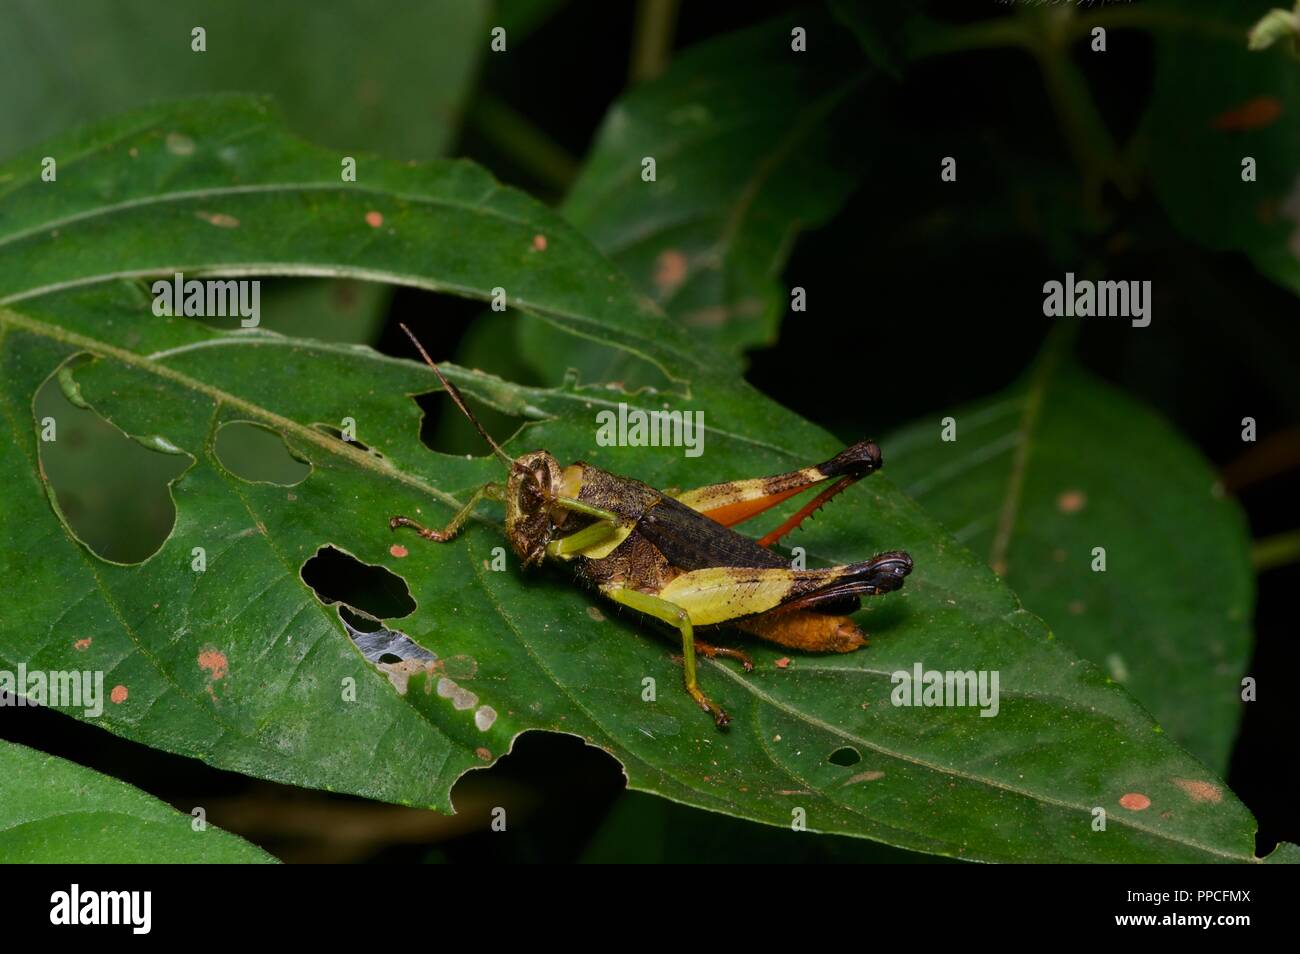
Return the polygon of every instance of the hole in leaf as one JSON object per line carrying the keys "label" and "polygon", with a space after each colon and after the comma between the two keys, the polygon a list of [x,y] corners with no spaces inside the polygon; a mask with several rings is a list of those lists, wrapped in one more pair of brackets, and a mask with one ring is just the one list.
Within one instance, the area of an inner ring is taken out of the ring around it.
{"label": "hole in leaf", "polygon": [[[404,579],[381,566],[367,564],[342,551],[328,545],[320,548],[302,567],[301,576],[304,582],[314,590],[321,601],[327,604],[343,603],[376,621],[407,616],[417,608]],[[358,623],[370,623],[353,615],[350,619]],[[356,625],[357,629],[364,630],[366,626]]]}
{"label": "hole in leaf", "polygon": [[855,748],[845,746],[836,750],[829,756],[828,761],[833,764],[845,767],[849,767],[854,765],[861,761],[861,755]]}
{"label": "hole in leaf", "polygon": [[[425,446],[440,453],[458,456],[472,455],[478,457],[490,454],[491,450],[467,419],[444,392],[438,391],[415,396],[414,399],[423,412],[420,428],[420,439]],[[502,446],[526,421],[522,418],[503,413],[477,400],[471,395],[465,395],[466,403],[484,428]]]}
{"label": "hole in leaf", "polygon": [[285,486],[293,486],[306,478],[312,469],[310,465],[292,454],[281,435],[263,426],[249,422],[233,421],[221,425],[217,432],[214,444],[214,451],[222,466],[236,476],[251,482],[262,482]]}
{"label": "hole in leaf", "polygon": [[382,663],[395,664],[411,660],[422,662],[431,662],[437,658],[433,653],[411,640],[405,633],[384,626],[382,622],[368,618],[340,605],[338,609],[339,615],[350,637],[368,661],[378,664]]}
{"label": "hole in leaf", "polygon": [[40,464],[68,524],[78,539],[102,559],[126,564],[143,562],[160,549],[175,523],[176,510],[168,485],[187,470],[193,459],[173,448],[164,438],[134,439],[103,418],[82,399],[73,375],[76,368],[88,362],[84,359],[72,361],[38,391],[34,404],[38,435],[51,434],[54,440],[38,439]]}
{"label": "hole in leaf", "polygon": [[329,341],[361,342],[373,340],[382,327],[393,292],[393,286],[382,283],[345,279],[285,279],[274,281],[263,279],[261,307],[262,314],[261,327],[289,336]]}
{"label": "hole in leaf", "polygon": [[317,430],[337,440],[347,443],[360,450],[382,459],[383,455],[379,452],[374,450],[356,438],[349,440],[345,440],[342,430],[336,426],[320,423],[316,423],[311,425]]}
{"label": "hole in leaf", "polygon": [[337,608],[340,616],[350,630],[367,633],[384,629],[382,620],[376,619],[349,606],[339,604]]}

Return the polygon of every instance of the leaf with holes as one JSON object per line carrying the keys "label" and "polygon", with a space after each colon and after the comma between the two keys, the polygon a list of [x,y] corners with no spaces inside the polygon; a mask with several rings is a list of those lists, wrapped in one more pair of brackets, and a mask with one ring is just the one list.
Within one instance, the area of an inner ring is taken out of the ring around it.
{"label": "leaf with holes", "polygon": [[1148,708],[1174,739],[1224,775],[1241,714],[1240,681],[1250,657],[1254,582],[1244,516],[1197,453],[1152,412],[1069,364],[1060,338],[1046,350],[1024,382],[993,398],[911,426],[884,441],[891,453],[891,477],[950,528],[959,540],[986,558],[1068,646],[1103,669]]}
{"label": "leaf with holes", "polygon": [[130,785],[67,761],[16,744],[0,741],[0,855],[6,863],[65,863],[88,864],[113,863],[267,863],[275,860],[257,847],[209,825],[196,826],[196,818],[182,813]]}
{"label": "leaf with holes", "polygon": [[[50,670],[97,667],[123,691],[96,722],[143,743],[262,777],[449,810],[451,786],[464,771],[495,761],[527,729],[574,733],[615,755],[635,788],[748,819],[866,837],[917,850],[984,860],[1253,860],[1253,820],[1243,805],[1098,669],[1070,654],[994,575],[882,475],[851,488],[794,539],[812,563],[843,563],[894,547],[910,550],[917,567],[903,591],[871,602],[859,617],[874,642],[849,656],[814,657],[751,647],[758,669],[745,675],[723,660],[702,666],[703,683],[736,720],[721,734],[681,691],[672,646],[647,621],[613,612],[556,571],[522,572],[506,554],[490,505],[454,544],[436,545],[388,530],[393,512],[439,522],[480,482],[500,476],[496,461],[431,453],[419,440],[416,395],[436,389],[428,368],[355,346],[212,328],[197,320],[153,315],[148,291],[123,277],[191,272],[375,277],[487,299],[504,286],[520,309],[653,362],[673,381],[672,391],[627,393],[605,387],[528,388],[466,369],[448,369],[469,400],[530,421],[508,448],[544,447],[666,488],[778,472],[837,451],[833,438],[747,387],[729,359],[692,345],[571,227],[465,162],[404,166],[369,159],[365,186],[339,187],[333,155],[292,140],[255,100],[219,99],[137,113],[44,148],[78,157],[55,190],[33,181],[31,155],[0,167],[7,188],[0,225],[0,479],[9,490],[0,517],[0,579],[23,581],[22,598],[0,602],[0,666]],[[170,486],[175,524],[157,552],[138,564],[110,563],[79,542],[41,468],[47,425],[34,417],[32,398],[51,379],[123,432],[185,465]],[[682,448],[598,446],[595,414],[618,407],[702,411],[706,424],[702,457],[686,457]],[[318,597],[302,576],[306,563],[330,550],[404,581],[388,616]],[[972,706],[894,706],[895,673],[916,668],[998,673],[997,717]],[[246,423],[271,431],[307,472],[293,485],[241,478],[219,455],[222,431]],[[343,419],[355,422],[358,445],[339,439]]]}

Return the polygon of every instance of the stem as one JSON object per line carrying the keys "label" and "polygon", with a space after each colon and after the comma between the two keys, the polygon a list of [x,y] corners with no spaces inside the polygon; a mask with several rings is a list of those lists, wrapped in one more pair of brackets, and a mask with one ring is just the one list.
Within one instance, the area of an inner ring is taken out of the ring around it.
{"label": "stem", "polygon": [[467,123],[540,181],[560,191],[566,191],[577,174],[579,164],[571,155],[528,119],[503,101],[487,93],[481,93],[475,100],[466,117]]}
{"label": "stem", "polygon": [[1264,538],[1256,542],[1252,549],[1252,562],[1257,572],[1262,572],[1300,561],[1300,529]]}
{"label": "stem", "polygon": [[634,84],[655,78],[664,71],[667,65],[675,31],[679,4],[679,0],[639,0],[637,5],[634,41],[629,72],[630,82]]}
{"label": "stem", "polygon": [[1168,9],[1151,9],[1138,6],[1121,6],[1081,12],[1071,20],[1069,31],[1071,41],[1090,35],[1092,29],[1099,26],[1108,29],[1137,29],[1151,31],[1161,29],[1186,30],[1216,37],[1245,41],[1243,30],[1235,25],[1182,14]]}
{"label": "stem", "polygon": [[1107,181],[1113,182],[1126,197],[1133,195],[1134,187],[1130,174],[1120,161],[1117,147],[1092,97],[1085,78],[1073,61],[1070,53],[1072,9],[1063,8],[1050,12],[1039,20],[1039,40],[1033,49],[1043,74],[1046,89],[1067,142],[1084,179],[1084,207],[1095,221],[1101,217],[1101,190]]}
{"label": "stem", "polygon": [[1022,19],[1007,17],[966,25],[940,28],[936,23],[925,21],[909,31],[912,35],[906,40],[906,57],[912,61],[934,56],[978,50],[1006,48],[1032,49],[1034,40]]}

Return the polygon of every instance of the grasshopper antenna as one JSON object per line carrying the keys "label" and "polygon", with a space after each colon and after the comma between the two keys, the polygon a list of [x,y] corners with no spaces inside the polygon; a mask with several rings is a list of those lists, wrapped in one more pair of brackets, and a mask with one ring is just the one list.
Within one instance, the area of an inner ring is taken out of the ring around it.
{"label": "grasshopper antenna", "polygon": [[433,370],[443,387],[459,409],[466,417],[490,446],[496,455],[512,469],[516,463],[494,440],[486,431],[467,406],[457,388],[442,373],[416,337],[403,322],[398,325],[410,339],[421,355],[426,364]]}

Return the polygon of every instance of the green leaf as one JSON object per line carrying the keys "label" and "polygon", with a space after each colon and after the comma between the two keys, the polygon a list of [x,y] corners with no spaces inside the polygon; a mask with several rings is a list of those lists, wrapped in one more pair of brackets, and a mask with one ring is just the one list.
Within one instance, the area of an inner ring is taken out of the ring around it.
{"label": "green leaf", "polygon": [[[1094,663],[1143,703],[1172,737],[1222,775],[1226,770],[1241,713],[1240,681],[1250,657],[1254,586],[1245,516],[1198,453],[1153,412],[1067,362],[1059,342],[1046,351],[1027,378],[1003,394],[914,424],[885,440],[891,477],[949,528],[960,542],[982,555],[1069,647]],[[955,422],[955,441],[943,439],[947,417]]]}
{"label": "green leaf", "polygon": [[[0,173],[0,198],[6,203],[0,221],[0,305],[107,278],[219,271],[224,275],[257,274],[364,278],[489,299],[499,286],[510,304],[578,334],[629,349],[667,371],[669,364],[701,364],[687,335],[668,325],[650,342],[638,328],[654,305],[631,297],[621,276],[569,226],[520,193],[506,189],[479,168],[464,161],[437,161],[421,166],[359,157],[358,182],[340,182],[338,156],[325,149],[305,147],[285,131],[265,99],[230,95],[136,111],[15,157]],[[49,154],[70,161],[54,188],[40,181],[41,158]],[[558,257],[572,273],[601,281],[555,281]],[[457,242],[436,241],[453,234]]]}
{"label": "green leaf", "polygon": [[[382,330],[391,298],[391,287],[383,284],[345,280],[325,281],[289,281],[272,289],[263,288],[263,327],[283,334],[327,340],[361,342],[374,341]],[[238,319],[231,319],[229,327],[238,327]]]}
{"label": "green leaf", "polygon": [[6,863],[77,864],[126,863],[270,863],[276,860],[252,844],[211,826],[195,831],[194,818],[121,781],[21,745],[0,741],[0,855]]}
{"label": "green leaf", "polygon": [[[291,5],[248,0],[173,0],[162,5],[151,0],[120,0],[110,5],[91,0],[15,0],[5,5],[6,29],[0,36],[0,139],[9,149],[24,148],[77,124],[156,101],[161,90],[171,97],[237,90],[276,95],[296,131],[350,154],[355,150],[373,151],[399,158],[430,158],[448,150],[479,61],[488,46],[489,0],[404,0],[387,4],[382,17],[365,0],[337,0],[307,16]],[[205,28],[207,52],[192,51],[191,30]]]}
{"label": "green leaf", "polygon": [[534,33],[537,29],[559,13],[567,4],[567,0],[509,0],[509,3],[498,3],[494,11],[493,26],[499,25],[506,30],[508,44],[517,44]]}
{"label": "green leaf", "polygon": [[[317,272],[397,281],[486,298],[497,284],[516,290],[516,306],[568,330],[644,356],[673,376],[681,393],[622,392],[603,387],[528,388],[465,369],[447,368],[470,400],[532,421],[508,448],[539,447],[669,487],[786,470],[835,453],[836,440],[750,389],[723,360],[700,351],[555,215],[462,162],[404,167],[371,159],[362,189],[333,184],[331,157],[287,138],[256,104],[219,100],[130,116],[77,136],[80,172],[51,189],[28,176],[30,155],[0,168],[11,179],[0,227],[0,288],[10,299],[0,310],[0,479],[9,490],[0,521],[0,578],[24,580],[23,599],[0,603],[0,663],[47,669],[98,667],[128,691],[96,723],[132,739],[252,775],[450,810],[450,787],[467,769],[494,761],[527,729],[573,732],[623,762],[632,787],[704,808],[784,827],[805,816],[807,827],[949,856],[988,860],[1253,860],[1253,818],[1222,783],[1157,729],[1143,709],[1096,668],[1070,654],[998,579],[882,475],[850,489],[794,539],[813,565],[848,562],[885,549],[907,548],[918,567],[902,592],[871,601],[859,618],[874,637],[869,650],[823,658],[752,647],[757,671],[745,675],[723,661],[701,666],[704,686],[736,719],[724,734],[677,688],[682,672],[650,623],[600,603],[559,572],[492,571],[493,550],[504,545],[490,505],[453,544],[435,545],[387,529],[394,512],[440,523],[477,483],[501,476],[495,460],[433,454],[418,441],[419,410],[408,396],[436,388],[429,368],[354,346],[216,329],[192,319],[155,317],[140,285],[107,278],[184,269],[269,274]],[[82,401],[122,430],[193,461],[171,488],[176,524],[158,552],[141,564],[109,564],[80,545],[62,520],[40,471],[41,439],[30,401],[38,388],[82,352],[96,359],[69,366]],[[433,655],[402,665],[368,663],[338,613],[301,582],[300,567],[326,544],[405,578],[417,609],[387,623]],[[678,449],[597,446],[595,413],[622,403],[644,410],[674,408],[704,413],[705,454],[689,459]],[[238,420],[274,429],[311,472],[292,488],[238,478],[212,452],[214,433]],[[997,670],[1000,711],[892,706],[892,674],[919,664],[930,670]],[[352,417],[369,453],[313,426]],[[239,228],[214,228],[213,212],[239,219]],[[647,677],[657,684],[656,702],[642,701]],[[1093,831],[1097,807],[1107,811],[1106,831]],[[194,570],[194,548],[202,546],[207,568]],[[364,222],[379,207],[385,228]]]}
{"label": "green leaf", "polygon": [[[1244,252],[1268,277],[1300,293],[1300,125],[1295,120],[1300,111],[1300,64],[1281,47],[1253,53],[1248,47],[1248,31],[1259,12],[1245,5],[1180,0],[1177,4],[1151,5],[1156,38],[1156,72],[1151,104],[1142,130],[1150,148],[1150,181],[1176,226],[1209,248]],[[1257,181],[1243,181],[1243,159],[1255,160]]]}
{"label": "green leaf", "polygon": [[[661,77],[634,88],[612,106],[563,209],[566,216],[701,344],[733,353],[772,343],[791,301],[780,275],[798,235],[831,219],[868,171],[861,117],[869,72],[847,31],[818,10],[805,11],[705,42],[678,57]],[[561,364],[537,369],[550,380],[560,381],[567,367],[578,368],[584,380],[631,380],[626,358],[591,345],[576,354],[568,344],[569,356]],[[534,356],[558,349],[554,335],[525,324],[524,350]],[[791,51],[791,29],[799,24],[809,31],[807,52]],[[648,156],[656,161],[656,181],[644,182],[642,161]]]}

